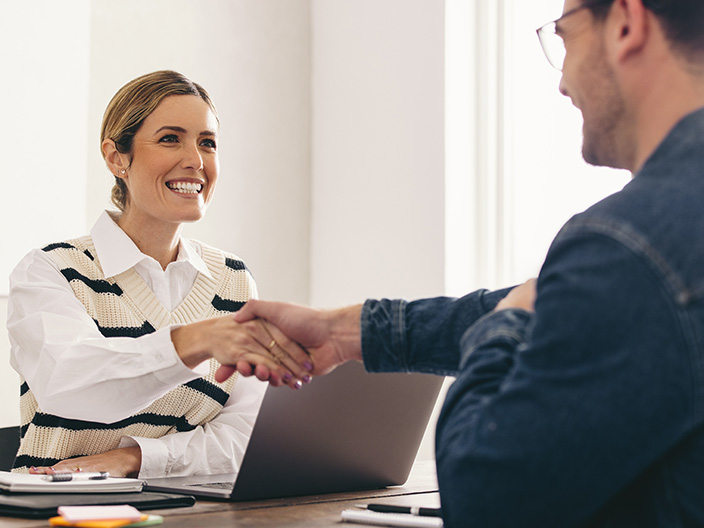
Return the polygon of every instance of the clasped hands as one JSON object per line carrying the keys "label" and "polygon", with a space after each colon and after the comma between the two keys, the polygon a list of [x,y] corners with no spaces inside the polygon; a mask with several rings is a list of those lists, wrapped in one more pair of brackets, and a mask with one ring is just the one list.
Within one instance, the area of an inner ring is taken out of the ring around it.
{"label": "clasped hands", "polygon": [[[275,386],[287,385],[293,388],[298,388],[311,381],[312,376],[327,373],[343,360],[349,359],[340,353],[340,345],[336,336],[340,321],[339,317],[330,315],[341,311],[327,312],[290,304],[251,300],[235,314],[206,320],[172,329],[171,338],[177,353],[186,367],[193,368],[204,361],[214,357],[222,366],[216,374],[216,381],[221,382],[227,379],[236,371],[243,376],[254,376]],[[351,322],[359,334],[359,315]]]}
{"label": "clasped hands", "polygon": [[313,375],[324,375],[340,364],[349,360],[361,360],[361,343],[359,323],[362,305],[326,311],[285,303],[251,300],[234,315],[234,321],[238,324],[247,326],[259,345],[255,350],[250,349],[234,362],[220,361],[222,365],[216,374],[216,380],[220,382],[237,372],[244,376],[254,376],[275,386],[286,384],[296,389],[311,381]]}
{"label": "clasped hands", "polygon": [[[233,316],[197,323],[216,329],[226,329],[210,349],[211,355],[222,364],[216,375],[216,381],[222,382],[236,372],[244,376],[254,376],[275,386],[287,385],[293,388],[300,388],[311,381],[312,377],[326,374],[342,363],[351,360],[361,360],[360,314],[361,305],[325,311],[287,303],[251,300]],[[178,351],[181,344],[178,330],[173,330],[172,339]],[[228,325],[238,326],[239,332],[226,331]],[[194,356],[196,363],[203,359]],[[189,364],[182,354],[183,363]],[[185,351],[189,347],[183,344]]]}
{"label": "clasped hands", "polygon": [[[334,310],[323,311],[291,304],[256,300],[251,300],[234,315],[234,322],[252,327],[259,346],[243,355],[236,361],[220,361],[222,365],[216,375],[218,382],[226,379],[236,371],[245,376],[255,375],[259,379],[277,386],[284,384],[297,388],[310,381],[312,375],[324,375],[348,360],[362,360],[360,319],[362,304]],[[536,295],[536,279],[531,279],[512,289],[496,307],[497,311],[512,308],[533,312]]]}

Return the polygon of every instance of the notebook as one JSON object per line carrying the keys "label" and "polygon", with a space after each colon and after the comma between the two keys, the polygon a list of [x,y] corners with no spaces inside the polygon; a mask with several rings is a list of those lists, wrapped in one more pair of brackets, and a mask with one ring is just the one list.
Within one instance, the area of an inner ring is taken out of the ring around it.
{"label": "notebook", "polygon": [[0,471],[0,491],[22,493],[111,493],[138,492],[142,490],[143,484],[140,480],[129,478],[111,478],[96,480],[74,480],[63,482],[51,482],[45,479],[45,475],[15,473]]}
{"label": "notebook", "polygon": [[145,510],[184,507],[191,507],[195,502],[195,497],[186,495],[151,492],[139,492],[137,493],[68,493],[64,494],[50,493],[34,493],[28,494],[20,493],[4,494],[0,493],[0,515],[30,518],[47,518],[56,516],[59,506],[76,505],[116,505],[129,504],[140,510]]}
{"label": "notebook", "polygon": [[179,492],[199,497],[219,498],[232,501],[253,500],[381,488],[404,483],[407,479],[443,381],[443,377],[424,374],[367,374],[361,364],[352,362],[341,366],[326,376],[316,378],[300,391],[268,387],[238,474],[229,474],[195,477],[171,477],[146,480],[145,490]]}

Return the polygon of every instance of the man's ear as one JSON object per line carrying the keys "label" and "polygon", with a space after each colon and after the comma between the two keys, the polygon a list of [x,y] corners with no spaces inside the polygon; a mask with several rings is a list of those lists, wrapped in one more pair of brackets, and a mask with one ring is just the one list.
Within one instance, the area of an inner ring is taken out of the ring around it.
{"label": "man's ear", "polygon": [[617,63],[622,63],[632,58],[642,51],[648,39],[651,29],[647,10],[643,5],[643,0],[615,0],[606,22],[606,28],[607,36],[613,44],[613,56]]}
{"label": "man's ear", "polygon": [[111,173],[117,177],[124,178],[126,177],[126,170],[129,166],[129,161],[126,156],[118,151],[114,140],[110,139],[105,139],[102,144],[102,150],[104,154],[106,164]]}

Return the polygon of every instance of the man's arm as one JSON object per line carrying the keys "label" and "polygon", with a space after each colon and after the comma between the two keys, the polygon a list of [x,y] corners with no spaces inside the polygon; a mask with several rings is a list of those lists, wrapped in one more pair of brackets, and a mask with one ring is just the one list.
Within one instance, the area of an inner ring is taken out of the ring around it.
{"label": "man's arm", "polygon": [[496,291],[478,290],[460,298],[440,297],[409,302],[401,300],[367,300],[362,313],[362,346],[365,368],[371,372],[421,372],[452,376],[457,374],[460,360],[459,343],[466,330],[487,313],[491,312],[499,301],[509,293],[507,289]]}
{"label": "man's arm", "polygon": [[[444,297],[408,302],[401,300],[369,300],[364,304],[333,310],[319,310],[292,304],[252,300],[234,315],[239,323],[259,317],[274,326],[291,340],[298,343],[307,350],[314,364],[313,376],[326,374],[342,363],[352,360],[363,361],[369,372],[410,371],[455,375],[459,362],[458,343],[465,330],[480,317],[494,308],[497,302],[505,296],[508,290],[490,292],[479,290],[461,298]],[[245,375],[250,375],[247,364],[222,367],[218,377],[226,377],[235,368]]]}

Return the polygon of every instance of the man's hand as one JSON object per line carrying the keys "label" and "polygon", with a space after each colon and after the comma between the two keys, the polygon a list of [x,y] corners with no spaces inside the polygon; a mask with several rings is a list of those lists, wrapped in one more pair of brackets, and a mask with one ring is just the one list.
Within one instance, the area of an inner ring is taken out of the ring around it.
{"label": "man's hand", "polygon": [[534,305],[536,297],[536,279],[531,279],[512,289],[496,306],[495,311],[497,311],[512,308],[516,308],[531,312],[534,312]]}

